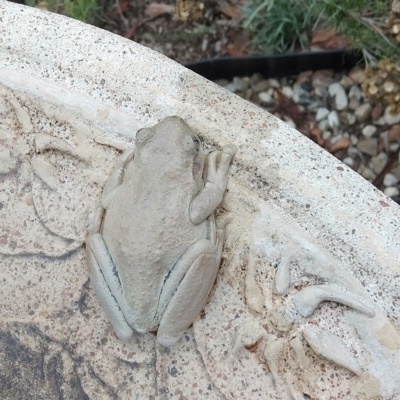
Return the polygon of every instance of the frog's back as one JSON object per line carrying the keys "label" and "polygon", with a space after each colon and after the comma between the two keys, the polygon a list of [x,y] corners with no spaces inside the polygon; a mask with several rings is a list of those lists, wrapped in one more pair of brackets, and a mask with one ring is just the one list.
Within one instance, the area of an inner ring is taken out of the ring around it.
{"label": "frog's back", "polygon": [[208,231],[207,220],[196,226],[192,224],[189,217],[190,203],[195,195],[196,187],[188,182],[184,185],[180,184],[164,184],[162,181],[148,185],[144,179],[127,183],[116,195],[106,214],[103,235],[118,272],[124,292],[124,311],[129,324],[139,331],[147,331],[155,328],[158,322],[154,321],[158,305],[158,300],[166,277],[182,254],[196,241],[207,237]]}

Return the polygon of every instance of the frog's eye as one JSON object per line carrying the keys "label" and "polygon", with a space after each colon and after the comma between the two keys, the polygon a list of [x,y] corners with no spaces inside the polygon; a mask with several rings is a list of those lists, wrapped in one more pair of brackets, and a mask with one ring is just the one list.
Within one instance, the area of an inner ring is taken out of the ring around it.
{"label": "frog's eye", "polygon": [[189,135],[185,135],[181,138],[180,142],[181,148],[185,151],[189,152],[190,153],[194,152],[195,148],[195,144],[193,140],[193,137]]}
{"label": "frog's eye", "polygon": [[197,152],[199,151],[201,144],[199,137],[195,136],[193,136],[193,140],[196,151]]}
{"label": "frog's eye", "polygon": [[152,138],[154,134],[154,132],[152,129],[144,128],[138,131],[136,135],[136,145],[138,146],[142,146]]}

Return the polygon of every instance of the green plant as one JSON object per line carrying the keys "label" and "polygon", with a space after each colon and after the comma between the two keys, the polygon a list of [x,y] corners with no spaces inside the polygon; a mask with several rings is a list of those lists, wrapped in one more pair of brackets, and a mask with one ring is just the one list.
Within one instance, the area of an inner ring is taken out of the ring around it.
{"label": "green plant", "polygon": [[336,32],[349,38],[351,47],[363,52],[367,62],[374,62],[378,59],[386,58],[393,59],[400,57],[400,48],[393,43],[387,36],[386,20],[390,12],[392,0],[255,0],[251,0],[244,10],[244,27],[252,32],[253,48],[276,53],[291,50],[296,44],[305,47],[308,38],[317,30],[335,28]]}
{"label": "green plant", "polygon": [[89,19],[93,17],[96,11],[100,8],[97,3],[97,0],[64,0],[64,8],[68,16],[85,22],[89,21]]}
{"label": "green plant", "polygon": [[283,52],[294,49],[295,45],[300,44],[303,48],[308,42],[308,37],[306,33],[307,28],[312,24],[309,13],[305,11],[303,7],[294,7],[293,0],[252,0],[244,9],[244,28],[249,30],[252,34],[252,42],[253,50],[260,47],[263,51],[276,53]]}
{"label": "green plant", "polygon": [[64,14],[72,18],[85,22],[89,22],[100,8],[96,0],[30,0],[26,0],[26,4],[30,6],[45,9],[52,12]]}

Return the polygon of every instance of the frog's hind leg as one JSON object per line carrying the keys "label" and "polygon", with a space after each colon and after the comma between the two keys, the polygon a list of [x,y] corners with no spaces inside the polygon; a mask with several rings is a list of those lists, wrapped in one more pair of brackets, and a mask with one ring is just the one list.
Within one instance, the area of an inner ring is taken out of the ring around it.
{"label": "frog's hind leg", "polygon": [[[217,220],[216,240],[214,244],[211,240],[200,240],[194,243],[176,264],[165,284],[160,299],[160,312],[162,316],[159,326],[157,337],[159,343],[165,346],[173,345],[180,338],[183,333],[193,322],[200,313],[207,299],[216,278],[221,260],[225,229],[225,221],[221,220]],[[166,307],[163,313],[163,307]]]}
{"label": "frog's hind leg", "polygon": [[108,250],[101,235],[97,233],[88,237],[86,244],[86,257],[89,270],[90,280],[99,301],[114,329],[118,337],[123,340],[131,337],[133,333],[132,328],[127,323],[120,306],[123,296],[120,282],[115,270],[115,267]]}

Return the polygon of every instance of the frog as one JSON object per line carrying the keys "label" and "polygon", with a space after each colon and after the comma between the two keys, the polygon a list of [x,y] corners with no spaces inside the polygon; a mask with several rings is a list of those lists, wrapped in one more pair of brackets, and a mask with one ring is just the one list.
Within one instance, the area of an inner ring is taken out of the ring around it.
{"label": "frog", "polygon": [[152,127],[140,129],[136,134],[135,147],[124,151],[117,160],[105,184],[100,201],[100,209],[86,241],[86,257],[91,283],[98,299],[118,338],[126,341],[135,333],[155,333],[159,344],[168,347],[176,343],[199,315],[204,306],[215,281],[221,261],[226,227],[229,218],[222,216],[216,217],[215,212],[222,201],[227,188],[229,167],[236,152],[235,145],[229,144],[205,156],[198,134],[179,116],[169,116]]}

